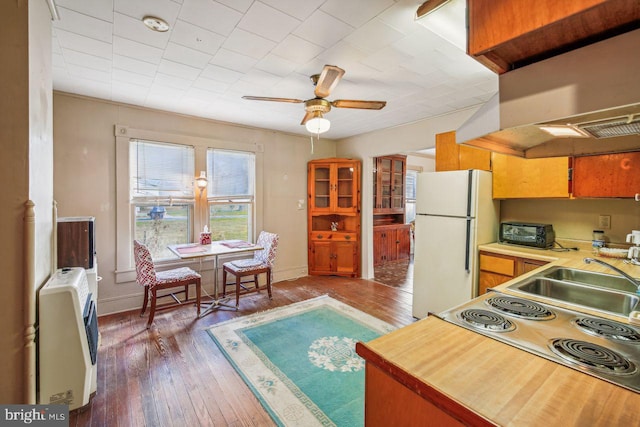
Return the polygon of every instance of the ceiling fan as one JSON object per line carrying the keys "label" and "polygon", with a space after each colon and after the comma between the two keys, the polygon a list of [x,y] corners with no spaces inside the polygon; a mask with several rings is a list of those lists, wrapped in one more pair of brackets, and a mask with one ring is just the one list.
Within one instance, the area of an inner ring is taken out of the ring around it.
{"label": "ceiling fan", "polygon": [[344,69],[331,65],[325,65],[320,74],[315,74],[310,77],[315,87],[314,93],[316,97],[305,100],[289,98],[261,97],[255,96],[243,96],[242,99],[252,100],[297,103],[304,103],[306,112],[300,124],[305,125],[310,132],[315,133],[321,133],[326,132],[329,128],[329,121],[322,116],[330,111],[331,107],[340,108],[379,110],[386,106],[386,101],[344,100],[340,100],[330,101],[326,99],[345,73]]}

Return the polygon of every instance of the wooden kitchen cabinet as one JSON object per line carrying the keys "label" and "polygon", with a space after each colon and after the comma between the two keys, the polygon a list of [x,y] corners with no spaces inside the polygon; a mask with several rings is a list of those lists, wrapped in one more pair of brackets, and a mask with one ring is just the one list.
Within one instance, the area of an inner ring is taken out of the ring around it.
{"label": "wooden kitchen cabinet", "polygon": [[360,277],[361,231],[361,204],[360,176],[361,164],[358,160],[331,158],[311,161],[308,165],[308,267],[310,275],[338,275],[352,277]]}
{"label": "wooden kitchen cabinet", "polygon": [[[346,240],[331,240],[332,236],[328,235],[328,240],[316,239],[312,239],[310,245],[310,252],[313,259],[313,268],[311,274],[322,275],[320,274],[353,276],[355,266],[359,264],[357,257],[358,255],[357,242],[350,241]],[[343,239],[343,236],[334,236],[339,239]]]}
{"label": "wooden kitchen cabinet", "polygon": [[317,213],[356,213],[359,209],[360,188],[359,175],[359,162],[348,159],[338,159],[335,158],[309,162],[308,172],[309,196],[309,209]]}
{"label": "wooden kitchen cabinet", "polygon": [[436,171],[466,170],[470,169],[491,170],[491,151],[480,149],[456,143],[455,131],[435,135],[436,139],[435,145],[436,149]]}
{"label": "wooden kitchen cabinet", "polygon": [[637,28],[640,17],[640,5],[637,0],[576,0],[568,1],[546,0],[529,1],[525,0],[467,0],[468,24],[468,53],[481,63],[497,73],[503,73],[568,51]]}
{"label": "wooden kitchen cabinet", "polygon": [[513,256],[480,251],[479,254],[479,272],[478,295],[486,293],[487,289],[495,287],[514,278],[533,270],[543,265],[547,264],[547,261],[538,260]]}
{"label": "wooden kitchen cabinet", "polygon": [[373,159],[374,174],[373,178],[374,188],[373,195],[374,205],[373,209],[375,215],[399,214],[404,216],[405,192],[406,156],[402,155],[395,155],[393,156],[377,157]]}
{"label": "wooden kitchen cabinet", "polygon": [[640,152],[615,153],[614,154],[578,157],[574,158],[573,171],[573,195],[577,198],[601,197],[622,198],[633,198],[636,193],[640,193]]}
{"label": "wooden kitchen cabinet", "polygon": [[374,265],[378,265],[389,261],[406,260],[410,258],[411,232],[411,228],[409,224],[393,224],[395,225],[378,226],[374,227],[373,235],[374,257]]}
{"label": "wooden kitchen cabinet", "polygon": [[493,199],[522,198],[568,198],[570,194],[571,181],[569,179],[569,174],[572,159],[568,157],[560,157],[533,159],[528,159],[496,153],[492,153],[493,185]]}

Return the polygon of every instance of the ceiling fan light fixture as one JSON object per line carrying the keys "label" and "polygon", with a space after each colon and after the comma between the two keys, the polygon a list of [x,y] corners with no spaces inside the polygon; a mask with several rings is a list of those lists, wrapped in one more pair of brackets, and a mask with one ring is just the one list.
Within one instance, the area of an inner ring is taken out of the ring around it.
{"label": "ceiling fan light fixture", "polygon": [[305,124],[306,130],[313,134],[319,134],[327,132],[330,128],[330,121],[322,116],[322,112],[316,111],[311,119],[307,120]]}

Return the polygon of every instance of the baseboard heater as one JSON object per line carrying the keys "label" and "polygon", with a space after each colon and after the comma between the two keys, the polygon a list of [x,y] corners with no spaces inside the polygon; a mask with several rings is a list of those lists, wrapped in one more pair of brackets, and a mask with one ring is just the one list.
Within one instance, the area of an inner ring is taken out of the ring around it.
{"label": "baseboard heater", "polygon": [[96,392],[98,333],[97,315],[95,302],[90,292],[85,270],[79,267],[59,269],[41,289],[39,293],[38,344],[38,403],[43,404],[68,404],[70,410],[82,407],[88,404],[91,396]]}

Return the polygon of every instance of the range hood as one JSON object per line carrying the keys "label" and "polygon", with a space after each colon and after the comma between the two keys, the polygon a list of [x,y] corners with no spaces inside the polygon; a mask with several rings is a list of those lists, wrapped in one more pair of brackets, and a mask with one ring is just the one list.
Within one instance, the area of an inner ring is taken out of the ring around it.
{"label": "range hood", "polygon": [[[457,142],[502,153],[529,158],[561,156],[575,156],[640,150],[640,30],[635,30],[499,75],[499,92],[484,105],[456,131]],[[575,131],[579,136],[557,137],[542,129],[557,130],[559,126]]]}

